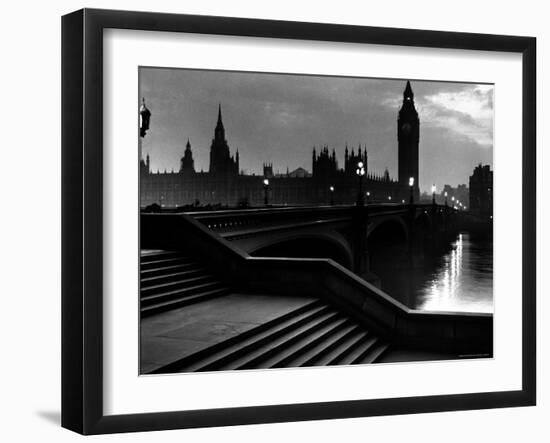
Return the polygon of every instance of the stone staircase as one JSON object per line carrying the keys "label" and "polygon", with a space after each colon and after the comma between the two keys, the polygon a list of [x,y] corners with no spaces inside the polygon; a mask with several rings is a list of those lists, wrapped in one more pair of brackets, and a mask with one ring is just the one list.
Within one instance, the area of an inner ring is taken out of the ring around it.
{"label": "stone staircase", "polygon": [[316,300],[251,329],[156,369],[150,373],[160,374],[164,373],[279,368],[316,366],[365,364],[377,362],[389,347],[387,343],[347,316],[319,300]]}
{"label": "stone staircase", "polygon": [[142,318],[148,316],[228,294],[230,289],[206,269],[203,263],[179,251],[142,251],[140,265],[140,310]]}

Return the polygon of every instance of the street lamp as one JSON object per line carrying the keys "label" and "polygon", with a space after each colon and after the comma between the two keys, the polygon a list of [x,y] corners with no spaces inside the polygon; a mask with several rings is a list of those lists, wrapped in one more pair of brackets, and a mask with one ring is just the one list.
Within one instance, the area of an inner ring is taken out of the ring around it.
{"label": "street lamp", "polygon": [[431,188],[432,194],[432,204],[435,205],[436,203],[436,186],[434,183]]}
{"label": "street lamp", "polygon": [[363,162],[359,161],[357,165],[356,174],[358,175],[359,181],[359,190],[357,200],[357,205],[359,206],[363,206],[364,202],[364,200],[362,188],[362,181],[365,174],[365,170]]}
{"label": "street lamp", "polygon": [[391,201],[392,199],[391,194],[389,197],[388,195],[388,200]]}
{"label": "street lamp", "polygon": [[329,187],[330,195],[330,204],[331,206],[334,205],[334,201],[333,197],[335,188],[333,187],[335,186],[331,186]]}
{"label": "street lamp", "polygon": [[269,181],[266,177],[263,181],[264,191],[264,205],[267,206],[268,206],[268,197],[269,185]]}
{"label": "street lamp", "polygon": [[370,193],[368,190],[366,193],[367,200],[367,204],[369,203],[370,199]]}
{"label": "street lamp", "polygon": [[449,205],[448,204],[448,200],[447,199],[448,195],[447,191],[444,192],[445,202],[445,206]]}
{"label": "street lamp", "polygon": [[410,177],[409,179],[410,197],[410,201],[409,201],[411,205],[414,203],[414,193],[413,189],[414,185],[414,177]]}
{"label": "street lamp", "polygon": [[140,115],[139,122],[139,128],[140,136],[141,138],[145,137],[147,131],[149,130],[151,113],[149,109],[146,107],[144,98],[142,98],[142,104],[139,111]]}

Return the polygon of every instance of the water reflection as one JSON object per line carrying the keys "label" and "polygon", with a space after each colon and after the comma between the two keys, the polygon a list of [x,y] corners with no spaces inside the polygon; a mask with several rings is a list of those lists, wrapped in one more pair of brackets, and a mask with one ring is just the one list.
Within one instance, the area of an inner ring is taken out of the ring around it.
{"label": "water reflection", "polygon": [[493,250],[492,239],[485,235],[476,236],[469,233],[461,233],[447,249],[435,253],[410,256],[402,247],[391,247],[383,251],[374,252],[371,263],[372,270],[381,278],[383,290],[411,308],[434,311],[493,312]]}

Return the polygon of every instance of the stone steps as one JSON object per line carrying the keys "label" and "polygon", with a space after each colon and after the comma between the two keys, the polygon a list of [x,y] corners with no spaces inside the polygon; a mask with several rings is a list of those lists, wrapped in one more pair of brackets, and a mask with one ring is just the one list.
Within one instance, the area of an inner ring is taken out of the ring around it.
{"label": "stone steps", "polygon": [[230,292],[226,285],[207,270],[205,266],[195,259],[178,251],[156,251],[152,252],[142,253],[140,267],[140,311],[142,317],[164,312],[194,303],[205,301],[215,297],[223,296]]}
{"label": "stone steps", "polygon": [[320,301],[315,301],[303,307],[258,326],[246,332],[156,369],[153,373],[195,372],[225,370],[259,369],[325,365],[346,365],[376,363],[388,348],[388,344],[356,322],[330,306]]}

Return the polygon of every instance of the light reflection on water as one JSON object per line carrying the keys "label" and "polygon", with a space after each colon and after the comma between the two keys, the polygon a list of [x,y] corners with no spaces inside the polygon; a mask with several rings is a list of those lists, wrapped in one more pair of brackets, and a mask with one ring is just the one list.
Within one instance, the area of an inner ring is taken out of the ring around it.
{"label": "light reflection on water", "polygon": [[380,277],[382,281],[382,288],[395,298],[412,308],[423,310],[438,311],[485,312],[493,312],[493,249],[492,240],[485,237],[475,237],[468,233],[461,233],[451,245],[451,249],[433,257],[414,258],[407,264],[396,265],[388,263],[392,258],[386,255],[374,270]]}
{"label": "light reflection on water", "polygon": [[416,309],[430,310],[493,312],[492,246],[484,242],[473,242],[468,234],[460,234],[451,251],[443,256],[439,266],[424,286],[418,289],[418,295]]}

